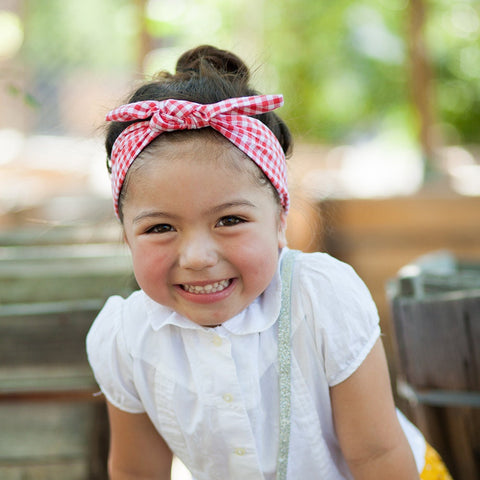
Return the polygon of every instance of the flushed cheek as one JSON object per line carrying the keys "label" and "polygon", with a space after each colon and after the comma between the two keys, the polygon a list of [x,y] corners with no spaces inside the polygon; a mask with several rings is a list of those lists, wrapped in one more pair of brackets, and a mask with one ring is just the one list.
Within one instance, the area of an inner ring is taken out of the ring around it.
{"label": "flushed cheek", "polygon": [[153,253],[148,251],[137,251],[132,254],[133,265],[135,276],[140,287],[147,292],[152,289],[166,286],[168,279],[168,274],[170,269],[169,264],[170,264],[168,255],[160,255],[158,253]]}
{"label": "flushed cheek", "polygon": [[242,265],[240,268],[246,288],[249,289],[260,290],[259,294],[267,287],[276,270],[278,261],[278,255],[276,251],[274,251],[270,254],[259,255],[257,251],[256,254],[250,254],[246,253],[244,258],[249,258],[248,262],[243,261]]}

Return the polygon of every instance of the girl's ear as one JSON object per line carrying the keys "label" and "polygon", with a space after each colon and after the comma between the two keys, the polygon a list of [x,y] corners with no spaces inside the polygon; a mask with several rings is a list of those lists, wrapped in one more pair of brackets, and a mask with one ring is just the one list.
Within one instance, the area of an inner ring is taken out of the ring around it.
{"label": "girl's ear", "polygon": [[283,209],[282,210],[279,216],[278,235],[278,248],[282,248],[287,246],[286,232],[287,224],[287,215]]}

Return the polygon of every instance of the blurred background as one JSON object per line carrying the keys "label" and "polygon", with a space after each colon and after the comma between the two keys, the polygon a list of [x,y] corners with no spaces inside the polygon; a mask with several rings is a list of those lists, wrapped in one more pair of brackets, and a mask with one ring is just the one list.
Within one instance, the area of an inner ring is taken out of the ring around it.
{"label": "blurred background", "polygon": [[[10,438],[1,438],[0,478],[66,478],[54,465],[67,465],[72,478],[103,478],[102,468],[87,455],[103,455],[102,410],[88,411],[83,380],[91,382],[83,357],[65,357],[58,336],[58,322],[67,327],[79,310],[87,312],[82,324],[85,331],[105,297],[114,292],[112,277],[126,279],[129,273],[128,255],[121,243],[121,231],[113,216],[103,143],[104,116],[111,108],[122,103],[137,84],[161,70],[173,70],[177,57],[188,48],[207,43],[236,52],[252,68],[254,85],[263,93],[284,93],[285,105],[279,112],[292,129],[296,143],[289,165],[293,201],[288,228],[289,246],[306,251],[323,250],[352,264],[370,289],[379,309],[392,376],[396,375],[395,344],[386,284],[404,265],[429,252],[444,249],[461,258],[475,261],[480,255],[480,3],[475,0],[245,0],[238,2],[203,0],[0,0],[0,293],[4,328],[0,348],[0,422],[22,438],[24,448],[17,448]],[[53,431],[53,425],[77,424],[79,409],[67,410],[81,404],[83,420],[89,441],[79,440],[68,427],[64,433],[74,447],[60,455],[58,444],[34,455],[33,446],[21,437],[43,415],[39,431]],[[39,310],[49,319],[43,304],[61,303],[45,341],[60,354],[45,360],[45,349],[35,350]],[[20,426],[14,422],[19,407],[33,413],[33,406],[44,409]],[[99,283],[83,277],[85,289],[79,288],[81,273],[95,276]],[[127,292],[134,284],[123,280],[119,288]],[[82,334],[71,338],[73,352]],[[51,379],[52,387],[47,387],[38,378]],[[13,325],[24,327],[12,336]],[[41,407],[31,402],[42,397]],[[56,405],[47,416],[48,405]],[[88,465],[79,456],[90,458]]]}
{"label": "blurred background", "polygon": [[463,195],[478,195],[480,188],[477,139],[480,116],[480,15],[478,2],[463,0],[343,0],[332,3],[303,0],[223,2],[219,0],[84,0],[0,0],[0,16],[0,227],[23,226],[33,222],[70,222],[82,220],[92,204],[74,205],[73,200],[63,212],[57,197],[87,196],[108,197],[108,179],[103,169],[102,132],[104,113],[124,100],[136,83],[163,69],[172,70],[179,53],[201,43],[210,43],[236,52],[254,69],[254,84],[264,93],[280,92],[285,95],[285,107],[280,112],[294,131],[297,147],[290,166],[299,173],[302,192],[315,198],[349,197],[366,198],[414,194],[426,186],[448,189]]}

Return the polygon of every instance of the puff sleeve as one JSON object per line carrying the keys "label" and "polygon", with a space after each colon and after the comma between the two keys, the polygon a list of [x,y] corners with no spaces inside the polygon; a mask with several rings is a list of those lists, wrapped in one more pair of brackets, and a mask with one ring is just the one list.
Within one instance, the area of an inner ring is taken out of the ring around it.
{"label": "puff sleeve", "polygon": [[347,379],[362,363],[379,337],[380,333],[378,312],[370,293],[364,283],[350,266],[322,252],[301,256],[297,274],[300,287],[299,292],[305,311],[304,315],[315,338],[316,350],[322,361],[328,384],[331,387]]}
{"label": "puff sleeve", "polygon": [[86,339],[87,355],[96,380],[102,392],[110,403],[121,410],[131,413],[143,413],[144,409],[135,387],[133,376],[133,359],[128,349],[123,329],[125,310],[125,300],[117,295],[109,298],[92,325]]}

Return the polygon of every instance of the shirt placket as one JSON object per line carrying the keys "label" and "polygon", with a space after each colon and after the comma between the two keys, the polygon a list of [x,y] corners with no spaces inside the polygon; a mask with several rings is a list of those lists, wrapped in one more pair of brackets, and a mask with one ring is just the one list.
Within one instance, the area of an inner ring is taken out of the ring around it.
{"label": "shirt placket", "polygon": [[202,346],[198,351],[203,351],[209,358],[199,359],[198,370],[203,380],[204,397],[208,399],[208,406],[206,410],[210,416],[207,420],[217,432],[221,432],[222,445],[217,446],[221,449],[228,466],[228,472],[234,472],[234,478],[242,479],[263,480],[263,475],[260,470],[253,433],[245,406],[232,353],[231,339],[227,336],[213,330],[200,333]]}

